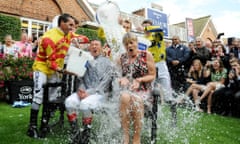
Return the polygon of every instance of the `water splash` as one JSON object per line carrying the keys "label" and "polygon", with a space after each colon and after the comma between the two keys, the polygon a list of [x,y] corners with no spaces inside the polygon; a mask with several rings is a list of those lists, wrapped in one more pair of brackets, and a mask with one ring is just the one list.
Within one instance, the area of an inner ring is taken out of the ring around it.
{"label": "water splash", "polygon": [[[177,126],[173,126],[173,119],[171,111],[170,112],[171,106],[167,103],[161,103],[159,100],[158,109],[157,139],[156,137],[157,143],[174,143],[178,142],[186,144],[189,144],[192,136],[201,136],[195,129],[195,125],[199,123],[199,120],[202,115],[195,111],[195,107],[191,99],[183,93],[179,93],[173,92],[176,101],[183,99],[183,104],[177,104]],[[122,143],[122,133],[119,114],[119,95],[123,90],[128,91],[128,89],[122,89],[119,87],[117,79],[115,79],[114,84],[112,97],[108,101],[102,105],[101,109],[94,111],[90,142],[92,144],[110,144],[117,144]],[[56,130],[51,132],[52,136],[50,137],[54,137],[54,141],[61,141],[62,144],[69,143],[70,133],[70,127],[68,122],[65,122],[64,126],[65,128],[61,130]],[[141,139],[143,144],[151,144],[151,128],[152,126],[150,118],[145,117],[142,121],[143,125],[142,131],[142,135]],[[116,78],[121,74],[115,72],[112,76]],[[81,111],[79,111],[79,122],[81,128]],[[51,138],[46,138],[43,143],[52,143],[48,140]],[[132,128],[130,132],[133,136],[133,132]],[[59,131],[62,133],[59,135]],[[66,133],[66,129],[68,130]]]}
{"label": "water splash", "polygon": [[195,110],[195,106],[190,98],[183,93],[179,93],[173,92],[175,96],[176,101],[183,100],[182,104],[177,104],[177,123],[176,128],[173,124],[173,117],[171,117],[170,105],[166,104],[158,105],[159,110],[158,113],[158,136],[157,141],[172,143],[180,142],[184,144],[189,144],[192,136],[194,135],[197,136],[199,132],[195,131],[195,126],[199,123],[199,119],[200,119],[202,115]]}
{"label": "water splash", "polygon": [[[164,141],[168,143],[173,143],[177,141],[186,144],[190,143],[191,136],[194,134],[199,135],[195,130],[195,126],[199,121],[201,115],[195,111],[195,107],[191,99],[182,93],[178,93],[174,92],[175,97],[175,101],[179,101],[177,100],[182,99],[185,101],[181,104],[177,104],[177,126],[173,126],[173,119],[172,114],[170,110],[171,109],[169,104],[165,103],[158,104],[158,114],[157,112],[158,118],[157,141]],[[94,112],[94,118],[92,128],[91,144],[96,144],[100,143],[105,144],[111,143],[112,144],[117,144],[122,143],[122,136],[120,120],[119,113],[119,93],[123,91],[129,91],[125,89],[124,90],[119,87],[116,80],[113,88],[115,93],[113,95],[102,107],[102,108]],[[145,117],[143,121],[142,136],[142,143],[150,143],[151,129],[151,119]],[[133,130],[131,128],[131,134],[133,134]],[[191,131],[191,133],[188,132]]]}

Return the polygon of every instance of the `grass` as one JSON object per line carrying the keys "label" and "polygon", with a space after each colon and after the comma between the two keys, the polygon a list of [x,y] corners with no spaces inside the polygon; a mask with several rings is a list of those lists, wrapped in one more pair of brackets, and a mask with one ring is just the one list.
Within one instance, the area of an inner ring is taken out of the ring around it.
{"label": "grass", "polygon": [[[166,130],[168,132],[161,131],[157,133],[160,135],[160,140],[158,140],[159,144],[171,144],[169,143],[177,144],[175,143],[182,144],[188,143],[191,144],[220,144],[218,143],[225,144],[239,144],[240,142],[240,119],[235,118],[231,117],[225,117],[218,115],[214,114],[210,115],[205,113],[194,112],[190,110],[186,110],[185,108],[178,108],[178,126],[175,131],[171,134],[172,130],[171,128]],[[161,126],[161,122],[159,122],[160,124]],[[161,128],[159,129],[163,129],[165,128]],[[173,137],[169,137],[169,135],[171,136]]]}
{"label": "grass", "polygon": [[[186,143],[193,144],[240,144],[240,119],[229,117],[225,117],[213,114],[209,115],[205,113],[194,113],[190,110],[186,110],[185,108],[178,108],[178,127],[176,128],[171,127],[169,124],[170,113],[167,106],[161,109],[163,112],[158,119],[159,123],[157,143],[160,144],[188,144]],[[29,118],[30,107],[20,108],[13,108],[9,105],[3,102],[0,102],[0,138],[1,144],[64,144],[68,142],[68,132],[66,132],[66,129],[54,129],[54,133],[50,134],[44,139],[33,139],[26,136],[26,131],[28,126]],[[68,130],[68,124],[69,123],[65,122],[66,126]]]}

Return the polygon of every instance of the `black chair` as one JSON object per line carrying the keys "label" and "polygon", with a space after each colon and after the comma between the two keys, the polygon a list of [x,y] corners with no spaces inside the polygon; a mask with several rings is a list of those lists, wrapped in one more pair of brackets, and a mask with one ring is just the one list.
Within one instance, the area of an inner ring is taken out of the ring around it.
{"label": "black chair", "polygon": [[158,105],[158,100],[160,96],[160,91],[158,89],[154,89],[152,92],[153,100],[153,104],[152,111],[150,117],[152,122],[151,133],[151,144],[156,144],[157,130],[157,121]]}
{"label": "black chair", "polygon": [[[158,114],[157,116],[158,112],[158,103],[161,101],[159,100],[161,96],[160,93],[159,85],[157,81],[155,81],[154,86],[154,88],[151,94],[153,97],[153,104],[152,111],[150,113],[151,123],[152,121],[151,130],[151,144],[156,144],[157,142],[156,143],[157,133],[157,122]],[[177,104],[175,102],[169,101],[170,102],[166,102],[170,107],[170,109],[172,117],[172,126],[175,127],[177,126]],[[158,78],[158,68],[156,68],[156,78]],[[161,99],[162,100],[165,98]]]}
{"label": "black chair", "polygon": [[[54,126],[58,125],[62,128],[64,124],[64,115],[65,107],[64,102],[66,97],[65,93],[65,86],[66,86],[64,82],[59,82],[61,83],[48,83],[45,85],[44,86],[44,91],[43,104],[42,115],[40,131],[40,137],[44,138],[51,128],[56,127]],[[59,88],[58,95],[55,100],[50,101],[49,98],[49,89],[52,88]],[[50,119],[55,116],[54,115],[54,114],[58,109],[60,113],[58,121],[51,121]]]}

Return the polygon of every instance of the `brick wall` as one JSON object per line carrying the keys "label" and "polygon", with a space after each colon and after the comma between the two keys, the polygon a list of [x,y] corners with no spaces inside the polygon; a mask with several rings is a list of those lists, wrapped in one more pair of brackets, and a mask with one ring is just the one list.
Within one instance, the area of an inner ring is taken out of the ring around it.
{"label": "brick wall", "polygon": [[28,17],[28,18],[32,18],[40,20],[42,20],[46,21],[47,19],[51,20],[54,16],[59,14],[60,12],[60,10],[55,3],[51,0],[24,0],[24,1],[21,7],[21,16]]}
{"label": "brick wall", "polygon": [[77,0],[56,0],[62,9],[62,11],[70,14],[77,18],[80,21],[84,21],[89,20],[89,18],[82,9],[78,3]]}
{"label": "brick wall", "polygon": [[18,15],[20,12],[20,8],[22,1],[23,0],[7,0],[9,1],[4,0],[0,0],[0,12],[6,13],[9,14]]}
{"label": "brick wall", "polygon": [[0,13],[4,13],[23,17],[35,19],[45,21],[51,21],[54,17],[54,16],[58,15],[62,13],[68,13],[72,15],[78,19],[80,21],[84,21],[89,20],[88,16],[87,16],[78,3],[77,0],[0,0]]}

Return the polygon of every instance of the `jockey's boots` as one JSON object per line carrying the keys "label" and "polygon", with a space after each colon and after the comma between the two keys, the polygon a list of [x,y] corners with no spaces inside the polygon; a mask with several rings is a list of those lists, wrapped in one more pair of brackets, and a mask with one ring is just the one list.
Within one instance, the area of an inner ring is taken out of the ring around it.
{"label": "jockey's boots", "polygon": [[46,109],[46,111],[45,109],[42,115],[41,123],[39,137],[41,138],[45,138],[47,134],[50,130],[48,123],[50,118],[50,109]]}
{"label": "jockey's boots", "polygon": [[89,144],[90,138],[90,136],[91,132],[90,134],[91,129],[92,117],[84,117],[82,120],[84,130],[82,131],[81,136],[81,144]]}
{"label": "jockey's boots", "polygon": [[81,133],[79,128],[77,119],[75,120],[70,122],[71,132],[71,143],[74,144],[80,144]]}
{"label": "jockey's boots", "polygon": [[81,144],[89,144],[90,140],[90,136],[91,132],[90,134],[91,130],[91,125],[83,125],[84,129],[81,134]]}
{"label": "jockey's boots", "polygon": [[31,109],[30,120],[29,129],[28,127],[27,134],[29,137],[38,138],[39,135],[37,127],[37,122],[38,114],[39,110],[37,110]]}

